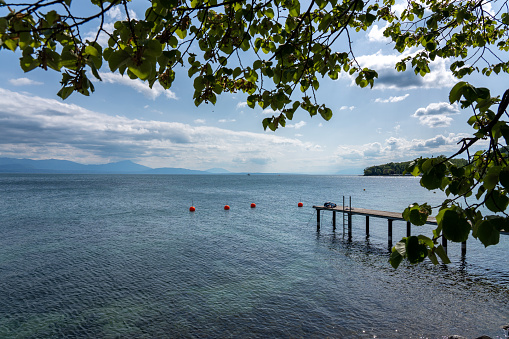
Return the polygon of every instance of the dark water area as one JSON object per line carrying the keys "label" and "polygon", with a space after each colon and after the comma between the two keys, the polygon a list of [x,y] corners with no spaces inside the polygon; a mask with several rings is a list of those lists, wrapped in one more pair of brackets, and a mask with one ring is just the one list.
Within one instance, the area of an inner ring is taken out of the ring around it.
{"label": "dark water area", "polygon": [[[364,234],[364,217],[353,217],[353,241],[344,236],[340,213],[336,232],[331,229],[332,214],[323,212],[320,232],[316,232],[316,212],[310,206],[328,201],[342,204],[342,196],[351,197],[353,206],[400,212],[411,202],[438,204],[444,197],[442,192],[429,192],[421,188],[416,178],[394,177],[259,175],[162,175],[158,176],[114,175],[0,175],[0,338],[118,337],[125,338],[157,337],[180,338],[325,338],[441,338],[453,334],[474,338],[483,334],[496,338],[505,338],[501,326],[509,324],[509,236],[501,236],[501,244],[486,249],[474,239],[469,240],[466,256],[462,257],[459,244],[449,244],[450,266],[433,266],[430,262],[417,266],[404,264],[395,271],[388,263],[387,220],[371,218],[369,239]],[[394,241],[406,235],[406,223],[394,222]],[[412,233],[430,234],[431,226],[413,227]],[[231,210],[223,211],[224,204],[230,204]],[[296,207],[299,200],[305,204],[303,208]],[[197,212],[188,212],[192,203]]]}

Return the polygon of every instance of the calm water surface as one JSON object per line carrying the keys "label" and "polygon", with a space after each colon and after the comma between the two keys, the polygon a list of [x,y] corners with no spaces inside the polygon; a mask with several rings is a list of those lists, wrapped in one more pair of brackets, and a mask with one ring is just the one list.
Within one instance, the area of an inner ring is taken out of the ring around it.
{"label": "calm water surface", "polygon": [[[316,215],[311,206],[330,200],[342,205],[342,196],[352,196],[353,206],[400,212],[410,203],[426,201],[437,204],[443,197],[442,192],[429,192],[421,188],[416,179],[403,177],[388,178],[336,176],[216,175],[199,176],[71,175],[0,175],[0,338],[111,337],[134,338],[146,337],[197,338],[259,337],[308,338],[440,338],[454,333],[474,338],[483,334],[504,338],[501,326],[509,324],[509,236],[502,236],[500,245],[486,249],[474,241],[469,241],[467,256],[462,258],[459,244],[448,245],[452,264],[445,267],[427,264],[416,267],[405,265],[394,271],[388,263],[386,220],[370,219],[371,235],[367,240],[364,233],[364,217],[353,217],[353,238],[350,243],[343,233],[341,214],[336,232],[332,232],[331,213],[323,213],[321,231],[316,233]],[[405,222],[394,222],[394,240],[406,235]],[[414,234],[431,232],[428,226],[412,229]],[[192,202],[197,209],[194,214],[187,211]],[[224,204],[232,206],[230,211],[223,211]],[[248,208],[253,201],[258,205],[255,209]],[[305,207],[296,207],[301,200]]]}

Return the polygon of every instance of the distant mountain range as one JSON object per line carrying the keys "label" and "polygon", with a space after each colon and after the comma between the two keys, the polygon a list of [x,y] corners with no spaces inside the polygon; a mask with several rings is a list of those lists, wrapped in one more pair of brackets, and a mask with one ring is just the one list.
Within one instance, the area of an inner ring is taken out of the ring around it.
{"label": "distant mountain range", "polygon": [[128,160],[106,164],[94,165],[87,165],[65,160],[57,160],[53,159],[47,160],[16,159],[12,158],[0,158],[0,173],[28,173],[69,174],[226,174],[231,172],[221,168],[215,168],[204,171],[181,168],[152,168],[137,164]]}

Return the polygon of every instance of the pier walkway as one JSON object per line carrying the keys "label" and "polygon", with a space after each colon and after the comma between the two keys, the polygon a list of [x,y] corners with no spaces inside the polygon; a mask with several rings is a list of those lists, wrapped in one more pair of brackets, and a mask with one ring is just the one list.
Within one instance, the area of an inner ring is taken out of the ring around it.
{"label": "pier walkway", "polygon": [[[369,218],[372,217],[387,219],[388,223],[388,246],[390,251],[392,247],[393,235],[393,220],[401,221],[405,221],[401,213],[375,210],[360,208],[356,208],[349,206],[326,207],[322,205],[320,206],[313,206],[317,213],[317,231],[320,231],[320,212],[325,210],[334,212],[332,222],[333,226],[333,230],[336,230],[336,213],[338,212],[343,213],[343,227],[345,222],[345,214],[347,215],[348,235],[350,241],[352,237],[352,215],[361,215],[366,217],[366,236],[369,236],[370,231]],[[426,224],[437,225],[437,220],[433,217],[428,217]],[[411,236],[411,222],[406,222],[407,237]],[[442,237],[442,245],[447,252],[447,240]],[[462,253],[466,254],[466,241],[462,243]]]}
{"label": "pier walkway", "polygon": [[[354,215],[361,215],[388,219],[397,220],[405,220],[400,213],[375,210],[361,208],[357,208],[345,206],[338,206],[333,208],[329,208],[322,206],[313,206],[317,211],[322,210],[330,210],[334,212],[338,212],[347,213]],[[428,217],[427,224],[432,224],[436,225],[437,223],[435,217]]]}
{"label": "pier walkway", "polygon": [[[352,233],[352,216],[357,215],[366,216],[366,236],[369,236],[369,218],[372,217],[387,219],[388,223],[388,246],[390,251],[392,247],[393,222],[394,220],[401,221],[405,221],[401,213],[375,210],[360,208],[356,208],[349,206],[326,207],[322,205],[320,206],[313,206],[317,213],[317,231],[320,231],[320,219],[321,211],[332,211],[333,215],[332,222],[334,231],[336,228],[336,213],[338,212],[343,213],[343,227],[345,223],[345,213],[347,217],[348,231],[348,237],[351,241]],[[429,216],[425,224],[438,225],[435,217]],[[406,228],[407,237],[411,236],[411,223],[406,220]],[[466,255],[466,241],[461,244],[462,255]],[[447,240],[442,236],[442,245],[447,252]],[[501,234],[509,235],[508,230],[502,230]],[[350,200],[350,206],[351,204],[351,198]]]}

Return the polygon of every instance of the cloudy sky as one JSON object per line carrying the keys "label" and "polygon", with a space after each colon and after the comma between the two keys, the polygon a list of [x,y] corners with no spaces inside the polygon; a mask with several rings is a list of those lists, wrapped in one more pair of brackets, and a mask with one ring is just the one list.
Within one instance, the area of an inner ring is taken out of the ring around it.
{"label": "cloudy sky", "polygon": [[[35,70],[25,74],[19,67],[19,55],[4,50],[0,51],[0,157],[43,159],[64,159],[86,164],[96,164],[127,160],[151,167],[180,167],[203,170],[219,167],[235,172],[272,172],[329,174],[344,173],[362,173],[363,168],[392,161],[404,161],[419,157],[453,153],[458,148],[457,142],[472,132],[466,122],[473,112],[448,103],[449,90],[456,82],[448,70],[451,60],[439,60],[432,65],[430,74],[423,79],[412,72],[399,73],[394,70],[395,63],[405,56],[397,53],[381,34],[383,27],[374,26],[371,30],[355,35],[353,47],[360,65],[378,70],[379,76],[373,89],[361,89],[354,85],[351,78],[344,75],[335,81],[323,79],[316,98],[333,109],[334,117],[328,122],[317,116],[312,118],[303,111],[298,111],[286,127],[273,132],[263,130],[262,119],[275,113],[261,108],[250,109],[245,102],[246,96],[242,93],[221,95],[216,105],[194,106],[192,84],[185,69],[178,70],[173,87],[166,91],[156,85],[151,90],[146,83],[111,73],[105,68],[101,69],[102,82],[95,81],[96,92],[89,97],[74,94],[64,101],[57,97],[60,75],[53,71]],[[484,77],[473,75],[466,80],[479,87],[489,87],[494,95],[501,95],[509,83],[507,75]],[[119,11],[108,16],[110,23],[122,17]],[[142,17],[143,9],[135,6],[133,16]]]}

